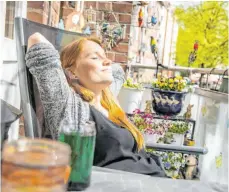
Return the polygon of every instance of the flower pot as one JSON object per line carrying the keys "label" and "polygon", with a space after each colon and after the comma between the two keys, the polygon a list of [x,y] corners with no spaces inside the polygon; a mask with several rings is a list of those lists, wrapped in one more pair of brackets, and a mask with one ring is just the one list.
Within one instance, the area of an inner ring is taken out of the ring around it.
{"label": "flower pot", "polygon": [[183,105],[183,99],[185,98],[186,92],[183,92],[169,91],[157,89],[153,89],[152,92],[152,102],[153,108],[156,113],[160,115],[165,115],[170,116],[179,114],[181,112]]}
{"label": "flower pot", "polygon": [[182,146],[184,142],[184,134],[179,134],[173,133],[173,136],[174,140],[171,144],[171,145],[175,145]]}
{"label": "flower pot", "polygon": [[126,88],[122,87],[118,96],[118,100],[120,105],[125,112],[129,114],[133,114],[133,111],[140,108],[143,94],[143,90],[136,89],[132,88]]}
{"label": "flower pot", "polygon": [[157,143],[158,139],[162,136],[158,134],[154,134],[144,133],[143,136],[144,134],[144,139],[146,143],[148,142],[153,143]]}
{"label": "flower pot", "polygon": [[179,170],[165,170],[165,172],[168,177],[175,178],[179,177]]}

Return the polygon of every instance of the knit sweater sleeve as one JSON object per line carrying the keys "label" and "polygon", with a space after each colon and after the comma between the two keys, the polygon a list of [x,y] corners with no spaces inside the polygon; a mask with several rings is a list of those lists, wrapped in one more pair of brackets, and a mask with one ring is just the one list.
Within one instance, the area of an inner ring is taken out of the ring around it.
{"label": "knit sweater sleeve", "polygon": [[74,92],[69,86],[61,65],[58,52],[51,44],[43,43],[39,43],[34,45],[28,50],[25,58],[27,67],[35,79],[39,90],[40,96],[44,110],[45,123],[51,134],[55,139],[58,135],[60,126],[63,121],[70,121],[74,120],[76,124],[84,120],[89,116],[89,109],[86,103],[82,101],[79,95]]}

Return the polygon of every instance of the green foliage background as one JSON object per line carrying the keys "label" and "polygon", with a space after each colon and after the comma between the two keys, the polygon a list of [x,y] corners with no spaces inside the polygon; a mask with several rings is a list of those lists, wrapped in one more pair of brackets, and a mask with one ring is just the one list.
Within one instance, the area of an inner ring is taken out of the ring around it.
{"label": "green foliage background", "polygon": [[183,66],[188,66],[188,58],[191,51],[193,51],[193,47],[195,40],[199,40],[199,48],[197,52],[197,57],[194,63],[191,64],[191,67],[199,67],[203,63],[205,67],[209,68],[212,67],[220,67],[225,68],[228,64],[228,14],[226,9],[228,8],[228,2],[218,1],[206,1],[196,6],[185,9],[182,7],[177,7],[175,11],[175,15],[179,26],[178,37],[176,47],[176,64]]}

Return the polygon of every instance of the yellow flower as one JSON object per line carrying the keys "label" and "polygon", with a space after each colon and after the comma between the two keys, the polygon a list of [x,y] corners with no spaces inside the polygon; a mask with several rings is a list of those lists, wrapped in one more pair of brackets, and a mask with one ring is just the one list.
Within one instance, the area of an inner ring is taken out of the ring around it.
{"label": "yellow flower", "polygon": [[164,82],[165,80],[165,78],[162,78],[161,81]]}
{"label": "yellow flower", "polygon": [[173,79],[169,79],[169,83],[173,83],[175,81]]}
{"label": "yellow flower", "polygon": [[171,84],[168,86],[172,89],[173,88],[173,84]]}
{"label": "yellow flower", "polygon": [[182,76],[176,76],[176,79],[181,80],[182,80]]}

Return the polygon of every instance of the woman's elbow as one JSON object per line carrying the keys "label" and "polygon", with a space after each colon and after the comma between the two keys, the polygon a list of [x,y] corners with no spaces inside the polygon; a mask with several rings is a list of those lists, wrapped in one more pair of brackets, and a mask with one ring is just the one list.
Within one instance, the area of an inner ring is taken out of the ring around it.
{"label": "woman's elbow", "polygon": [[50,45],[50,43],[44,36],[37,32],[33,34],[28,38],[28,49],[34,45],[38,43],[49,43]]}

